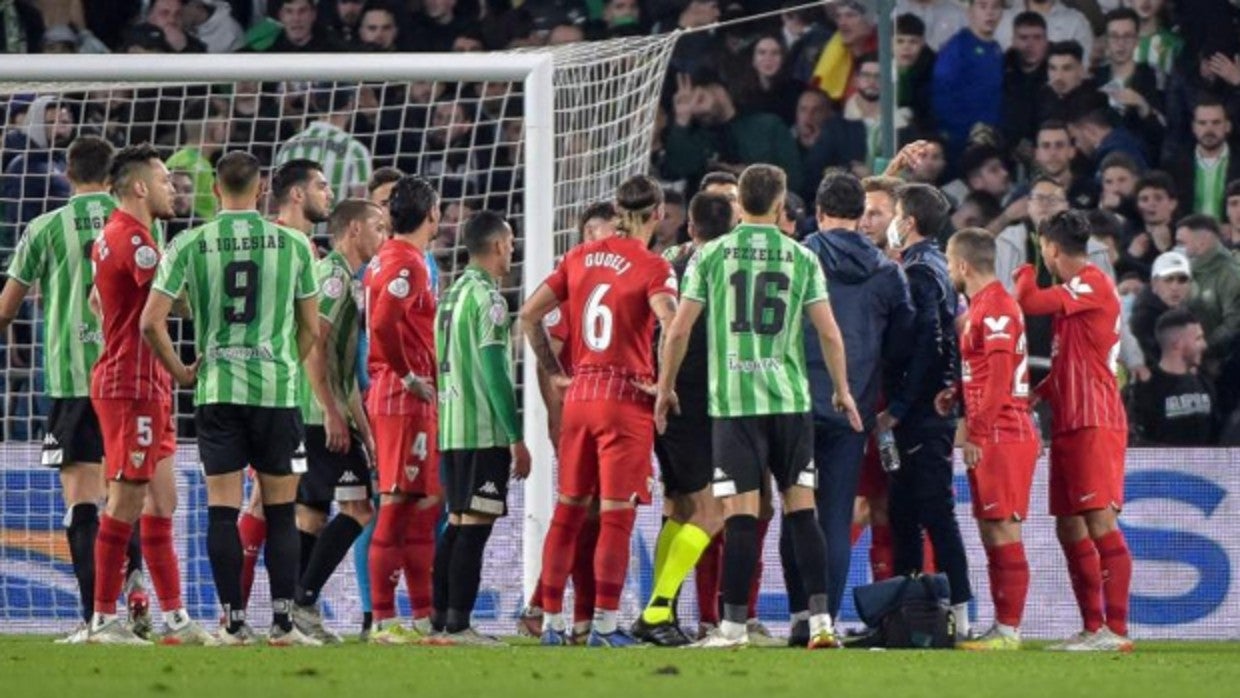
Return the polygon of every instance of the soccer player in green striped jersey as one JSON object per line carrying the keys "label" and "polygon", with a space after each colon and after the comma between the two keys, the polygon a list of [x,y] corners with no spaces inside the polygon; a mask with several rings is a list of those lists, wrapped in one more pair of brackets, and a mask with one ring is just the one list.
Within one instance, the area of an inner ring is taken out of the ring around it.
{"label": "soccer player in green striped jersey", "polygon": [[363,196],[372,171],[371,154],[367,147],[353,137],[348,131],[356,102],[357,89],[334,87],[317,95],[315,100],[323,116],[287,141],[277,152],[274,163],[277,167],[293,159],[306,159],[319,163],[333,191],[345,196]]}
{"label": "soccer player in green striped jersey", "polygon": [[863,427],[847,383],[843,341],[828,302],[825,277],[813,254],[782,234],[776,224],[783,212],[787,176],[771,165],[751,165],[740,176],[741,225],[703,247],[690,265],[681,289],[682,304],[664,341],[655,416],[660,433],[665,432],[668,412],[679,408],[675,386],[693,325],[705,309],[707,337],[715,496],[723,500],[725,523],[725,564],[722,591],[724,605],[721,626],[697,645],[708,648],[746,646],[749,588],[759,549],[758,524],[761,485],[768,470],[782,493],[785,526],[791,533],[811,611],[811,648],[838,646],[827,607],[824,540],[815,516],[812,417],[802,338],[803,316],[819,334],[826,363],[837,387],[833,400],[836,408],[847,413],[854,430]]}
{"label": "soccer player in green striped jersey", "polygon": [[478,592],[484,549],[495,521],[506,513],[507,485],[511,475],[523,480],[530,473],[530,455],[523,440],[516,399],[510,330],[512,315],[496,283],[510,272],[515,240],[511,228],[497,212],[481,211],[463,225],[463,239],[469,255],[469,265],[451,287],[438,310],[436,337],[439,383],[439,440],[450,523],[438,543],[434,563],[435,623],[445,643],[496,645],[500,642],[471,629],[471,617]]}
{"label": "soccer player in green striped jersey", "polygon": [[[68,514],[66,532],[74,572],[78,582],[84,620],[89,621],[93,610],[94,548],[98,525],[98,504],[105,496],[102,470],[103,442],[100,428],[89,398],[91,373],[101,351],[102,335],[99,323],[87,300],[94,280],[90,250],[116,205],[106,185],[114,151],[109,142],[90,135],[76,139],[68,150],[68,176],[74,192],[66,205],[31,220],[17,247],[6,274],[8,278],[0,298],[0,334],[5,333],[18,314],[27,295],[36,284],[40,287],[45,329],[44,364],[45,389],[51,402],[41,464],[58,469]],[[85,624],[70,639],[85,640]]]}
{"label": "soccer player in green striped jersey", "polygon": [[[298,543],[293,504],[299,474],[305,471],[301,417],[297,401],[300,364],[315,344],[318,327],[317,289],[311,245],[303,233],[265,221],[256,209],[261,188],[259,161],[247,152],[231,152],[219,160],[216,173],[221,212],[214,221],[179,234],[162,259],[140,324],[145,338],[180,386],[194,386],[200,459],[206,476],[209,519],[207,547],[216,585],[227,623],[219,635],[224,644],[250,644],[256,636],[246,623],[240,583],[241,545],[236,526],[243,489],[242,469],[249,463],[259,475],[268,527],[266,553],[274,614],[270,645],[321,644],[294,628],[291,617],[298,562]],[[185,293],[195,322],[197,360],[188,367],[181,361],[169,337],[166,321],[174,299]]]}
{"label": "soccer player in green striped jersey", "polygon": [[[306,429],[307,472],[300,481],[297,499],[297,526],[301,536],[301,566],[294,620],[302,632],[325,642],[338,643],[340,638],[324,628],[317,602],[322,589],[374,513],[371,497],[369,452],[373,452],[373,440],[362,405],[357,381],[356,358],[360,324],[360,290],[353,277],[371,258],[388,234],[388,214],[382,207],[362,199],[347,199],[335,207],[327,223],[333,250],[315,264],[320,293],[318,341],[302,373],[301,410]],[[339,514],[328,523],[327,518],[333,502],[339,504]]]}

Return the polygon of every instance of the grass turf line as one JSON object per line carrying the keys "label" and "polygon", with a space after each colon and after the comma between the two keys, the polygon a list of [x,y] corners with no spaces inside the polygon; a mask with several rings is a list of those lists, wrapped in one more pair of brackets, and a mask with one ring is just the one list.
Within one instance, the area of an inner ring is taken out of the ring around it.
{"label": "grass turf line", "polygon": [[78,695],[100,698],[146,696],[328,696],[354,698],[377,695],[458,696],[619,696],[635,698],[745,695],[758,697],[824,695],[843,698],[883,698],[993,693],[1006,698],[1060,696],[1143,698],[1183,692],[1196,696],[1235,696],[1240,682],[1240,643],[1140,643],[1134,655],[1049,653],[1037,647],[1014,653],[823,651],[750,649],[724,652],[656,649],[612,650],[515,646],[503,649],[363,646],[355,643],[321,649],[59,646],[46,637],[0,636],[0,687],[11,698]]}

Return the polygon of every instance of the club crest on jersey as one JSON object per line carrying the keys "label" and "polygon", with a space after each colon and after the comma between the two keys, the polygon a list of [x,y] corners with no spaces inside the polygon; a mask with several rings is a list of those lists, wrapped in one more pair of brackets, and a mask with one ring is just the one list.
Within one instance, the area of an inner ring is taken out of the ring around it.
{"label": "club crest on jersey", "polygon": [[343,295],[344,285],[340,278],[332,276],[324,280],[322,287],[322,291],[325,296],[331,299],[338,299]]}
{"label": "club crest on jersey", "polygon": [[395,278],[387,286],[387,291],[394,297],[403,299],[409,295],[410,289],[410,283],[404,278]]}
{"label": "club crest on jersey", "polygon": [[136,468],[140,469],[145,465],[146,452],[143,450],[137,450],[135,451],[131,451],[130,456],[131,464]]}
{"label": "club crest on jersey", "polygon": [[1012,319],[1008,316],[999,316],[997,317],[983,317],[983,323],[988,333],[986,339],[990,340],[995,339],[1010,339],[1011,335],[1006,331]]}
{"label": "club crest on jersey", "polygon": [[497,326],[501,326],[507,321],[508,315],[507,304],[500,300],[492,303],[489,310],[489,318],[492,323]]}
{"label": "club crest on jersey", "polygon": [[141,269],[147,270],[152,268],[158,263],[158,255],[154,249],[149,246],[141,245],[135,252],[135,264]]}
{"label": "club crest on jersey", "polygon": [[406,480],[411,481],[409,482],[415,481],[420,471],[420,466],[409,466],[407,465],[403,467]]}

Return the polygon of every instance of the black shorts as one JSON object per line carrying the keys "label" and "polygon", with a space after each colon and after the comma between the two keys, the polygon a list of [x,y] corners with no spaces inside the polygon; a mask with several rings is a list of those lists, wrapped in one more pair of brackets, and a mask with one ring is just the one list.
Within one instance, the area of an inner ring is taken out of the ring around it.
{"label": "black shorts", "polygon": [[817,475],[813,459],[814,433],[811,413],[726,418],[713,418],[712,423],[712,440],[714,471],[713,493],[718,498],[762,490],[766,470],[770,472],[780,493],[797,484],[814,490],[817,485]]}
{"label": "black shorts", "polygon": [[76,463],[102,463],[104,453],[102,433],[90,397],[51,398],[46,431],[42,447],[41,463],[45,466],[57,468]]}
{"label": "black shorts", "polygon": [[443,487],[446,496],[449,514],[472,514],[494,517],[501,517],[507,514],[507,497],[512,457],[509,448],[496,448],[444,450],[440,455],[442,467]]}
{"label": "black shorts", "polygon": [[712,460],[712,438],[711,421],[704,408],[700,413],[687,411],[682,407],[682,415],[669,415],[667,427],[664,434],[657,436],[655,443],[655,452],[659,462],[659,472],[665,495],[687,495],[700,491],[711,484],[714,464]]}
{"label": "black shorts", "polygon": [[305,449],[308,467],[306,473],[300,478],[296,503],[326,511],[332,502],[365,501],[371,497],[371,482],[370,463],[360,433],[350,428],[348,452],[342,453],[330,451],[326,444],[326,432],[323,425],[306,425],[305,430]]}
{"label": "black shorts", "polygon": [[305,473],[307,468],[303,437],[303,426],[299,409],[262,407],[222,403],[197,406],[195,413],[199,452],[204,474],[208,476],[221,475],[239,471],[249,464],[257,473],[279,476]]}

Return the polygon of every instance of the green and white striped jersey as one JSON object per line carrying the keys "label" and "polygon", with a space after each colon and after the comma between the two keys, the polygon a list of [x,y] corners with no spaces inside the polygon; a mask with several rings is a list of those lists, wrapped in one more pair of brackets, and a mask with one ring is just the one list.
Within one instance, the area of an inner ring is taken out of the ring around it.
{"label": "green and white striped jersey", "polygon": [[14,253],[6,275],[28,287],[39,284],[43,314],[44,364],[46,392],[52,398],[89,397],[91,372],[102,349],[102,334],[98,320],[89,307],[88,299],[93,282],[91,248],[117,204],[107,193],[92,193],[72,196],[66,205],[36,218],[30,222]]}
{"label": "green and white striped jersey", "polygon": [[[356,366],[359,332],[359,305],[354,292],[354,280],[348,262],[341,253],[333,251],[317,262],[315,268],[319,292],[319,317],[332,325],[326,344],[330,348],[326,360],[327,383],[340,412],[349,419],[348,404],[350,396],[357,390]],[[305,424],[321,425],[324,421],[323,409],[310,387],[307,371],[302,370],[301,410]]]}
{"label": "green and white striped jersey", "polygon": [[327,122],[319,121],[311,124],[306,129],[295,135],[278,150],[274,163],[277,167],[293,159],[307,159],[319,163],[337,199],[344,199],[355,186],[365,186],[372,173],[371,154],[367,148],[348,133]]}
{"label": "green and white striped jersey", "polygon": [[308,238],[301,232],[266,221],[257,211],[223,211],[213,222],[185,231],[173,240],[161,262],[152,288],[173,298],[186,291],[195,324],[196,348],[200,361],[195,396],[197,405],[223,403],[263,407],[297,407],[301,369],[296,340],[296,301],[317,295],[313,253]]}
{"label": "green and white striped jersey", "polygon": [[439,307],[436,325],[436,354],[438,358],[439,418],[440,450],[506,447],[522,439],[517,413],[510,339],[510,318],[508,306],[489,273],[470,265],[451,287]]}
{"label": "green and white striped jersey", "polygon": [[825,276],[813,254],[771,225],[741,224],[729,233],[703,246],[689,265],[681,289],[682,298],[706,304],[709,357],[709,414],[714,417],[733,417],[805,413],[811,409],[804,350],[802,312],[804,306],[828,300]]}

